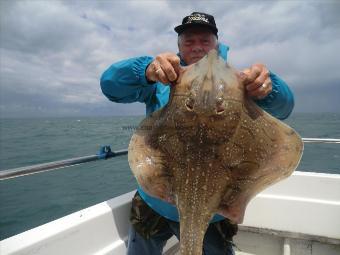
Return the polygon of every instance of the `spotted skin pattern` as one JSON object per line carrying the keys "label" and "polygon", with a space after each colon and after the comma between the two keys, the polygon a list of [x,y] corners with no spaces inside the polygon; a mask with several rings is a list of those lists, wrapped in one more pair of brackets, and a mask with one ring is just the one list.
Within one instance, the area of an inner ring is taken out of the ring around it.
{"label": "spotted skin pattern", "polygon": [[239,79],[238,72],[221,59],[214,49],[206,57],[182,71],[176,85],[171,87],[169,103],[164,107],[142,121],[130,141],[128,158],[130,166],[139,184],[150,195],[176,205],[179,211],[180,225],[180,254],[185,255],[202,255],[203,238],[209,222],[216,212],[236,223],[242,223],[247,205],[252,198],[267,187],[289,176],[296,168],[303,153],[303,144],[299,135],[291,128],[259,108],[246,94],[243,86]]}

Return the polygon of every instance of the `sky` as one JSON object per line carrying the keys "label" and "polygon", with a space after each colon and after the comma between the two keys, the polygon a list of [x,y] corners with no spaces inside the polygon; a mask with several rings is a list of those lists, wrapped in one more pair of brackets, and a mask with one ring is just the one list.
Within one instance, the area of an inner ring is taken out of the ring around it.
{"label": "sky", "polygon": [[142,103],[120,104],[111,102],[102,94],[99,83],[101,74],[113,63],[128,58],[145,55],[154,56],[163,52],[177,52],[177,36],[173,28],[181,23],[183,17],[194,11],[200,11],[214,15],[219,31],[219,41],[228,45],[230,49],[228,60],[232,65],[240,70],[258,62],[262,63],[288,83],[295,96],[295,112],[340,112],[340,1],[244,1],[114,1],[58,1],[50,0],[44,1],[34,0],[28,1],[0,0],[0,118],[40,117],[134,115],[145,115],[145,107]]}

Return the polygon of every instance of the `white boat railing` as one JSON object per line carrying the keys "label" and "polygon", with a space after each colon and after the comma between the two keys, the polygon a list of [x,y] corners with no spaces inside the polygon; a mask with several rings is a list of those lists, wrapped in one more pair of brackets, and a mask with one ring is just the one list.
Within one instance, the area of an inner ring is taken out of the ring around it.
{"label": "white boat railing", "polygon": [[[22,176],[30,175],[43,172],[60,169],[89,162],[125,155],[129,152],[127,149],[112,151],[111,150],[110,146],[104,146],[100,148],[100,150],[96,155],[92,155],[79,157],[63,160],[50,162],[46,163],[23,167],[5,170],[0,170],[0,181],[3,180],[14,178]],[[330,138],[302,138],[304,143],[327,143],[327,144],[331,143],[340,144],[340,139]]]}
{"label": "white boat railing", "polygon": [[302,140],[306,143],[336,143],[340,144],[340,139],[328,138],[302,138]]}

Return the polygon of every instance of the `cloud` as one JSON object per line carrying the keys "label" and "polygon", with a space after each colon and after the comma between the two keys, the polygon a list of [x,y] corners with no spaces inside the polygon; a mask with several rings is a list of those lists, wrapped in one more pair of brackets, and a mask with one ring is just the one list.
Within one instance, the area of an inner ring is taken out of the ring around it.
{"label": "cloud", "polygon": [[[208,12],[214,15],[219,28],[219,39],[231,47],[229,58],[233,65],[240,69],[256,62],[263,62],[273,71],[286,80],[296,94],[297,102],[296,111],[328,111],[340,109],[335,101],[340,93],[340,73],[337,69],[340,40],[340,20],[339,16],[340,4],[335,1],[314,2],[304,1],[214,1],[210,2],[200,1],[40,1],[1,1],[1,18],[0,55],[1,59],[0,82],[0,112],[2,117],[82,115],[145,114],[141,104],[118,104],[110,102],[103,96],[99,86],[99,79],[103,71],[114,62],[126,58],[144,55],[154,55],[166,51],[177,52],[177,39],[173,27],[179,24],[184,16],[194,11]],[[312,102],[325,102],[316,105]]]}

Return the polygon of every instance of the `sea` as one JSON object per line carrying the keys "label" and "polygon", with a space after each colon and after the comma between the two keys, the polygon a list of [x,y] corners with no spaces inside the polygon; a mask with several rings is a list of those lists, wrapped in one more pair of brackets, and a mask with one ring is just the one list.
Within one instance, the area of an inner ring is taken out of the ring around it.
{"label": "sea", "polygon": [[[27,176],[0,181],[0,241],[14,235],[117,196],[136,189],[136,182],[128,165],[127,156],[122,156],[104,160],[102,160]],[[109,117],[90,117],[3,119],[0,120],[0,171],[20,167],[83,156],[97,154],[101,146],[108,145],[114,150],[126,149],[136,126],[145,117],[141,116],[113,116]],[[340,138],[340,113],[294,113],[285,122],[296,130],[303,138]],[[304,154],[297,170],[301,171],[340,174],[340,144],[325,144],[305,143]]]}

